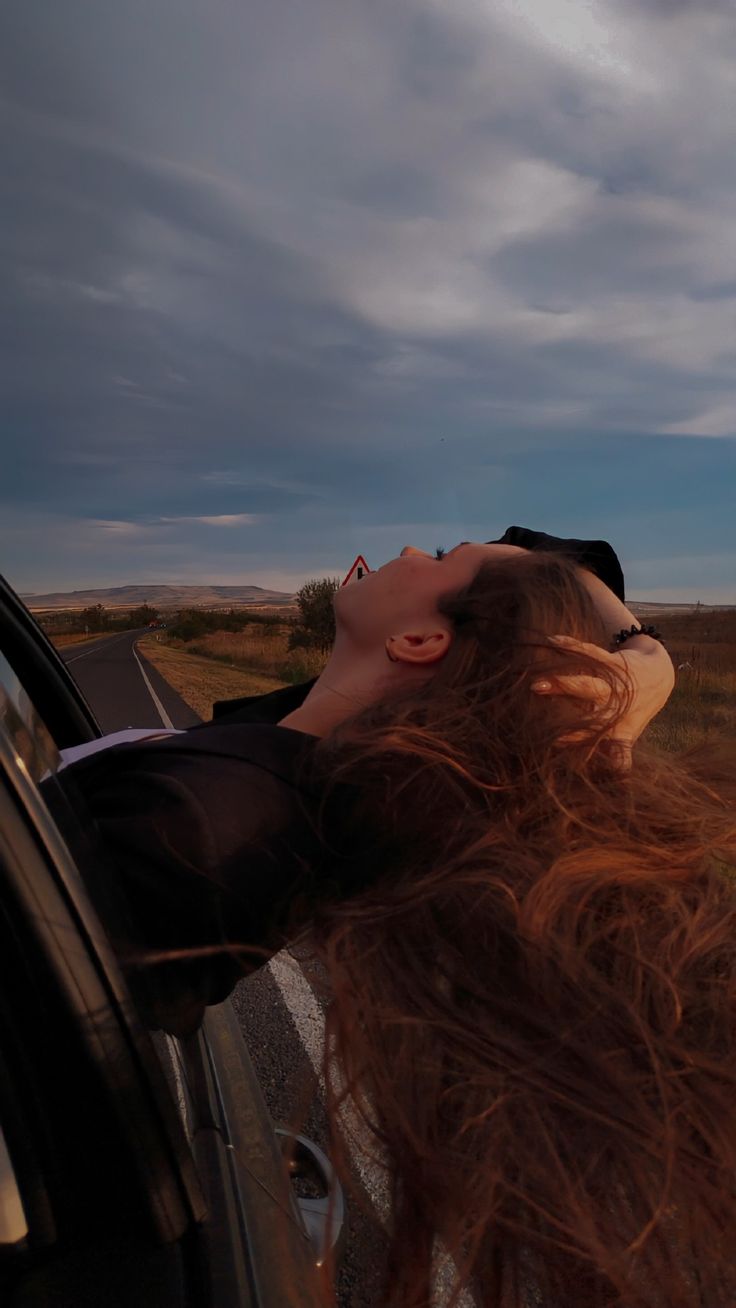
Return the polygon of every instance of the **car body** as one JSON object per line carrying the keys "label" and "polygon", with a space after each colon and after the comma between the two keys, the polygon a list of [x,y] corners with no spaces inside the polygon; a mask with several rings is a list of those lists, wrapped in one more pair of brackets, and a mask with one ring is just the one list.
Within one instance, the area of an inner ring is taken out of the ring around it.
{"label": "car body", "polygon": [[284,1161],[283,1134],[277,1138],[229,1002],[208,1010],[202,1027],[184,1040],[146,1028],[105,930],[104,872],[89,824],[56,781],[60,749],[96,740],[101,731],[64,664],[16,595],[0,580],[0,1204],[0,1301],[9,1308],[98,1308],[318,1308],[317,1264],[339,1239],[343,1212],[341,1193],[325,1157],[306,1140],[293,1140],[291,1173],[305,1169],[323,1185],[323,1193],[308,1200],[297,1198]]}

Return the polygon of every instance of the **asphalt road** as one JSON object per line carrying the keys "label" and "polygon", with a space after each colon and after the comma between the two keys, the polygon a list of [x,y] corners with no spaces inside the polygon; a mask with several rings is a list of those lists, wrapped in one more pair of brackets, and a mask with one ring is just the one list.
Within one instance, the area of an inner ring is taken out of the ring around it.
{"label": "asphalt road", "polygon": [[[276,1123],[286,1125],[316,1142],[330,1156],[329,1131],[322,1078],[325,1002],[313,976],[314,966],[303,948],[280,952],[271,962],[237,985],[231,999],[271,1116]],[[381,1308],[385,1305],[384,1282],[388,1244],[386,1230],[388,1205],[385,1178],[369,1156],[376,1148],[350,1121],[343,1122],[350,1145],[352,1190],[345,1194],[347,1211],[345,1237],[337,1288],[338,1308]]]}
{"label": "asphalt road", "polygon": [[[321,1080],[324,1000],[314,985],[314,967],[301,950],[298,960],[285,951],[238,985],[233,996],[234,1007],[273,1119],[306,1133],[330,1154]],[[59,651],[105,733],[132,728],[191,727],[201,721],[135,646],[144,631],[139,630],[67,647]],[[363,1162],[355,1167],[356,1194],[348,1204],[348,1232],[337,1298],[341,1308],[380,1308],[382,1301],[382,1271],[386,1257],[385,1208],[381,1175]]]}
{"label": "asphalt road", "polygon": [[135,647],[136,643],[146,631],[140,629],[64,648],[59,652],[81,690],[105,734],[129,728],[172,727],[183,729],[199,724],[200,719]]}

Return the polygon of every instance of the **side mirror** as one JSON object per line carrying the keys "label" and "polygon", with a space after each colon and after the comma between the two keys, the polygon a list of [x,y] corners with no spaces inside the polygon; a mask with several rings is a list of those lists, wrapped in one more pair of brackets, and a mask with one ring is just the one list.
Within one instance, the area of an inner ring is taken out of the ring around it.
{"label": "side mirror", "polygon": [[346,1210],[343,1189],[329,1160],[322,1150],[310,1140],[285,1128],[276,1127],[276,1133],[287,1165],[293,1198],[314,1251],[316,1265],[321,1266],[331,1251],[338,1266],[344,1246]]}

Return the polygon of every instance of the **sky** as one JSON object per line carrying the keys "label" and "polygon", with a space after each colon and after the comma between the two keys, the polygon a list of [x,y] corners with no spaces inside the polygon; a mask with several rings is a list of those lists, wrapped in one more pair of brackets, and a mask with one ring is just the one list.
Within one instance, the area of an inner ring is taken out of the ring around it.
{"label": "sky", "polygon": [[497,537],[512,523],[567,536],[606,538],[618,549],[631,599],[736,603],[736,13],[732,0],[126,0],[37,5],[7,0],[0,16],[0,131],[5,199],[0,207],[0,571],[23,593],[147,582],[258,584],[293,591],[308,577],[344,574],[359,551],[374,568],[408,544],[429,548]]}

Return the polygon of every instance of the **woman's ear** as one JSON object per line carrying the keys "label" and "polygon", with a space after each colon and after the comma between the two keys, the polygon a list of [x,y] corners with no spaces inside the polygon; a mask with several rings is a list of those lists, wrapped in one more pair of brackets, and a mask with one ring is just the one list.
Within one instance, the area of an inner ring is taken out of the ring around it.
{"label": "woman's ear", "polygon": [[388,638],[386,642],[386,652],[391,661],[419,666],[437,663],[445,656],[452,642],[452,634],[448,629],[437,628],[422,632],[406,632]]}

